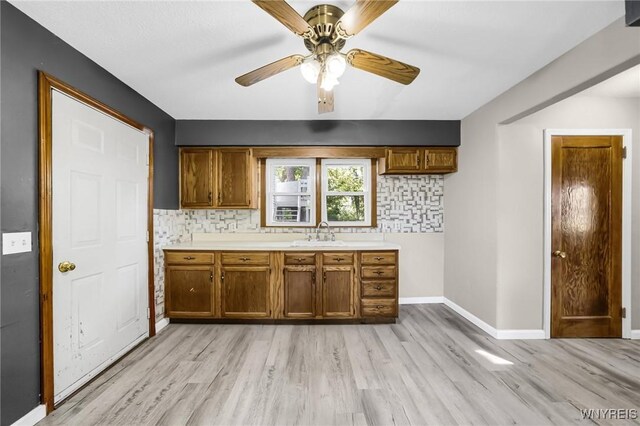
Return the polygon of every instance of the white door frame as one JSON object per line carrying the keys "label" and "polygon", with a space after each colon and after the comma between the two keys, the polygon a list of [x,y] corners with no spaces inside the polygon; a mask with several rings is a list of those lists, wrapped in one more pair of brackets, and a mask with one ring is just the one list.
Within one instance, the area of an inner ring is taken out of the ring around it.
{"label": "white door frame", "polygon": [[551,221],[552,169],[551,146],[551,140],[553,136],[567,136],[576,135],[585,136],[614,135],[623,137],[623,145],[626,149],[626,157],[623,161],[622,204],[622,306],[626,308],[626,318],[622,318],[622,338],[631,338],[631,224],[632,220],[631,209],[632,185],[632,129],[544,129],[544,242],[543,246],[544,270],[543,315],[543,327],[546,339],[550,339],[551,323],[551,260],[552,244]]}

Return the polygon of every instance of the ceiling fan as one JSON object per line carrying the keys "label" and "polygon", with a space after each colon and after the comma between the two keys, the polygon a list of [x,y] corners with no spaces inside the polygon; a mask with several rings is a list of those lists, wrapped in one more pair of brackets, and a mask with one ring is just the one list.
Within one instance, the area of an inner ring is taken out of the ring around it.
{"label": "ceiling fan", "polygon": [[275,18],[290,30],[304,39],[305,46],[311,53],[306,56],[297,54],[286,57],[245,74],[234,80],[242,86],[249,86],[289,69],[300,66],[303,77],[309,82],[317,85],[318,110],[320,114],[334,111],[334,98],[333,89],[344,72],[347,64],[357,68],[406,85],[410,84],[420,72],[418,68],[380,55],[359,49],[352,49],[345,54],[341,52],[347,40],[358,33],[399,1],[397,0],[358,0],[346,13],[336,6],[325,4],[314,6],[302,18],[285,0],[251,0],[258,6]]}

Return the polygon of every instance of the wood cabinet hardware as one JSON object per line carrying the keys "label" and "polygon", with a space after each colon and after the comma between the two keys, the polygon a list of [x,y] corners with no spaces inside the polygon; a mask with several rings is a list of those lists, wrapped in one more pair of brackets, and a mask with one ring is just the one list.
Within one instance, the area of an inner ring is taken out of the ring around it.
{"label": "wood cabinet hardware", "polygon": [[380,261],[384,259],[384,257],[377,256],[373,258],[377,261]]}
{"label": "wood cabinet hardware", "polygon": [[346,259],[342,257],[334,257],[334,260],[338,262],[340,262]]}
{"label": "wood cabinet hardware", "polygon": [[247,257],[241,257],[240,260],[244,262],[248,261],[251,259]]}
{"label": "wood cabinet hardware", "polygon": [[217,198],[217,203],[220,204],[221,204],[221,195],[222,194],[218,193]]}
{"label": "wood cabinet hardware", "polygon": [[326,273],[327,272],[323,273],[323,279],[325,282],[327,278]]}
{"label": "wood cabinet hardware", "polygon": [[373,271],[373,273],[379,276],[385,273],[383,272],[385,271]]}
{"label": "wood cabinet hardware", "polygon": [[383,286],[379,285],[378,285],[374,288],[379,291],[383,289]]}
{"label": "wood cabinet hardware", "polygon": [[297,260],[299,262],[301,262],[305,260],[304,258],[299,257],[294,260]]}
{"label": "wood cabinet hardware", "polygon": [[191,287],[189,291],[191,292],[195,292],[195,290],[192,286],[192,289]]}
{"label": "wood cabinet hardware", "polygon": [[214,277],[212,272],[210,275],[210,282],[213,282]]}
{"label": "wood cabinet hardware", "polygon": [[214,201],[213,200],[212,192],[209,192],[208,195],[208,200],[210,204]]}
{"label": "wood cabinet hardware", "polygon": [[184,260],[193,260],[196,258],[192,256],[186,256],[185,255]]}
{"label": "wood cabinet hardware", "polygon": [[377,305],[376,307],[377,309],[381,309],[384,308],[384,305]]}
{"label": "wood cabinet hardware", "polygon": [[225,277],[224,271],[221,275],[221,280],[224,281]]}

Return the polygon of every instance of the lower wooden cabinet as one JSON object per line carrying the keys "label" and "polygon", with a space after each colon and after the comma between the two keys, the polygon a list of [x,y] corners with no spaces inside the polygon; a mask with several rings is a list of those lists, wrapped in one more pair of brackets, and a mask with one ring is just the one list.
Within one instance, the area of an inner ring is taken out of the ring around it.
{"label": "lower wooden cabinet", "polygon": [[316,317],[316,266],[284,266],[284,301],[283,316],[289,318],[312,318]]}
{"label": "lower wooden cabinet", "polygon": [[226,267],[226,266],[221,269],[222,316],[228,318],[266,318],[271,316],[270,287],[270,268],[266,266],[236,266]]}
{"label": "lower wooden cabinet", "polygon": [[358,319],[389,322],[398,315],[398,276],[397,251],[319,252],[246,252],[194,251],[166,250],[165,255],[165,299],[167,317],[174,319],[208,319],[345,320]]}
{"label": "lower wooden cabinet", "polygon": [[175,317],[188,318],[209,317],[213,316],[215,311],[214,272],[213,266],[195,266],[191,265],[187,266],[170,265],[166,268],[165,279],[166,295],[165,299],[167,316],[171,318]]}
{"label": "lower wooden cabinet", "polygon": [[353,295],[355,287],[353,266],[323,266],[323,304],[322,302],[323,309],[322,316],[329,318],[349,318],[355,316],[354,303],[354,299]]}

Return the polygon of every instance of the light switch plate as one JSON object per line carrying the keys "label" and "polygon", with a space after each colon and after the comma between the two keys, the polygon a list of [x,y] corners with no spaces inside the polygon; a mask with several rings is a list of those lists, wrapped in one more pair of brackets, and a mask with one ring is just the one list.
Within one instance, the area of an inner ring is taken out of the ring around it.
{"label": "light switch plate", "polygon": [[15,233],[2,233],[2,251],[3,255],[19,253],[26,252],[30,252],[32,249],[31,232],[19,232]]}

